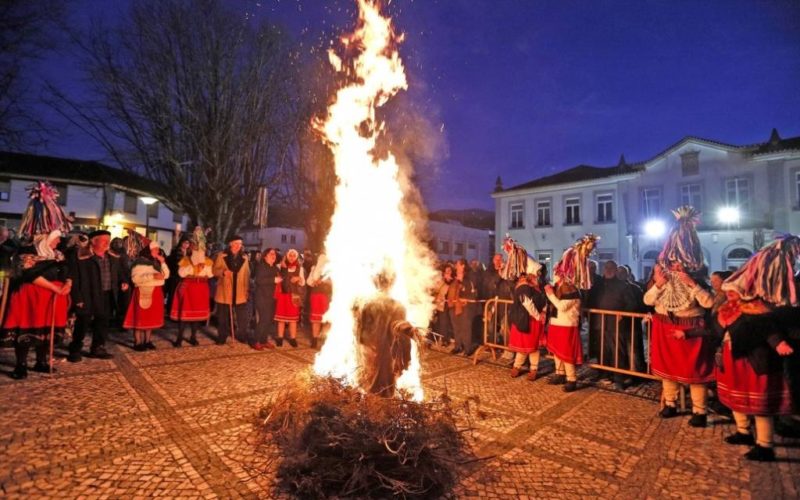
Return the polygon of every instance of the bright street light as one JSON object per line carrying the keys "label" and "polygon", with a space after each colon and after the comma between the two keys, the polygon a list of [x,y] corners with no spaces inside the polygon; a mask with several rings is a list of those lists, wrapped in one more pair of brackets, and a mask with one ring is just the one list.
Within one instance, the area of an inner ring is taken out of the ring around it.
{"label": "bright street light", "polygon": [[740,219],[740,213],[738,209],[734,207],[723,207],[718,210],[717,216],[720,223],[725,224],[737,224]]}
{"label": "bright street light", "polygon": [[149,206],[157,202],[158,201],[156,198],[148,196],[143,196],[138,198],[146,205],[146,219],[145,238],[149,238],[149,223],[150,215]]}
{"label": "bright street light", "polygon": [[649,237],[655,239],[662,237],[666,232],[666,226],[664,222],[660,220],[656,219],[651,219],[645,222],[644,227],[645,234]]}
{"label": "bright street light", "polygon": [[138,198],[146,205],[151,205],[157,202],[158,201],[156,198],[147,196],[143,196]]}

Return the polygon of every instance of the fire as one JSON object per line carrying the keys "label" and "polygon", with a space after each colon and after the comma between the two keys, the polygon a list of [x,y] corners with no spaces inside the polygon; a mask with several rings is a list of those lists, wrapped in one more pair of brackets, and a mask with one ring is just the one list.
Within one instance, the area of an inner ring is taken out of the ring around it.
{"label": "fire", "polygon": [[[343,44],[355,57],[346,61],[330,49],[328,58],[337,71],[348,76],[348,83],[337,91],[326,118],[315,123],[333,153],[338,184],[335,191],[336,205],[325,247],[328,263],[327,272],[333,284],[333,293],[329,309],[324,319],[332,324],[327,339],[315,361],[314,369],[317,374],[335,376],[356,387],[359,364],[355,333],[354,310],[381,294],[375,281],[378,276],[389,276],[392,282],[387,294],[405,306],[408,321],[415,325],[426,325],[433,311],[432,300],[428,292],[436,276],[430,252],[417,236],[420,228],[404,213],[405,190],[412,189],[406,173],[402,171],[391,152],[381,159],[375,156],[375,145],[386,124],[376,119],[376,110],[407,85],[404,67],[395,46],[403,39],[395,34],[389,18],[381,16],[378,5],[369,0],[358,0],[359,18],[355,32],[341,40]],[[417,401],[423,398],[417,344],[412,342],[412,362],[397,382],[397,388],[407,390]]]}

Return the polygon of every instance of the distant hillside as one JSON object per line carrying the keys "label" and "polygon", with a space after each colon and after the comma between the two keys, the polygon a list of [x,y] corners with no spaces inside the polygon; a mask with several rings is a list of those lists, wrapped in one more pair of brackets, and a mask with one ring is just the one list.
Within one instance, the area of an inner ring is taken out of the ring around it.
{"label": "distant hillside", "polygon": [[493,211],[481,209],[463,209],[459,210],[440,210],[429,213],[429,219],[442,222],[453,221],[458,222],[465,226],[481,229],[493,230],[495,225],[495,215]]}

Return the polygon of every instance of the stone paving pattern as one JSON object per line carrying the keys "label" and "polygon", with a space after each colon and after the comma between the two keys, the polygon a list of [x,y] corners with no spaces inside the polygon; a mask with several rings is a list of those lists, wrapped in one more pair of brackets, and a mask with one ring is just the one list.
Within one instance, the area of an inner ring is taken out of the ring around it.
{"label": "stone paving pattern", "polygon": [[[56,375],[31,374],[24,382],[0,376],[0,496],[7,498],[147,498],[159,495],[174,498],[283,498],[273,487],[278,461],[273,444],[262,442],[254,426],[254,414],[287,381],[309,367],[315,353],[301,340],[301,346],[258,352],[242,344],[214,345],[209,336],[201,336],[201,346],[174,349],[168,341],[175,333],[167,329],[154,338],[159,349],[142,353],[131,351],[126,334],[114,336],[112,360],[87,359],[77,365],[59,361]],[[508,367],[487,357],[477,365],[462,356],[452,356],[435,348],[423,352],[424,382],[429,395],[446,391],[457,400],[477,396],[484,419],[475,418],[470,439],[482,460],[474,465],[456,490],[457,498],[661,498],[682,497],[749,498],[797,498],[800,487],[800,442],[779,438],[776,450],[779,461],[773,464],[751,463],[740,458],[747,448],[727,446],[722,438],[735,429],[726,417],[712,415],[707,429],[691,429],[685,417],[663,421],[657,417],[658,385],[650,382],[620,393],[601,383],[580,382],[581,390],[568,394],[546,382],[553,363],[545,361],[538,380],[510,379]],[[0,349],[0,371],[9,372],[13,367],[13,350]]]}

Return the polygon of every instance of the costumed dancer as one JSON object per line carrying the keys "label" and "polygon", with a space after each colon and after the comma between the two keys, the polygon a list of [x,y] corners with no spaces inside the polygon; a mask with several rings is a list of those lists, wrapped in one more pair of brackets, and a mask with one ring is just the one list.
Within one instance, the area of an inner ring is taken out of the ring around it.
{"label": "costumed dancer", "polygon": [[587,234],[566,250],[554,269],[555,288],[549,284],[545,286],[545,294],[553,306],[547,333],[547,348],[554,355],[556,368],[555,375],[550,379],[550,383],[556,385],[564,384],[564,392],[571,392],[577,389],[577,373],[576,366],[583,363],[583,350],[580,335],[581,290],[585,292],[591,289],[592,281],[588,258],[600,237],[593,234]]}
{"label": "costumed dancer", "polygon": [[297,324],[300,318],[300,310],[304,300],[305,286],[305,277],[304,270],[299,260],[298,251],[290,248],[281,264],[280,277],[281,290],[277,299],[275,318],[277,325],[277,346],[282,346],[287,323],[289,327],[289,337],[288,342],[293,348],[298,346],[296,339],[297,329]]}
{"label": "costumed dancer", "polygon": [[323,318],[328,309],[332,293],[332,282],[326,271],[327,262],[327,258],[325,254],[320,254],[315,265],[311,270],[307,283],[310,288],[310,311],[309,318],[312,328],[311,348],[316,349],[323,325]]}
{"label": "costumed dancer", "polygon": [[15,346],[16,366],[11,376],[16,379],[27,378],[27,358],[30,347],[34,347],[36,354],[36,363],[33,369],[38,372],[52,372],[52,349],[57,336],[61,336],[66,328],[72,282],[67,276],[67,267],[63,254],[57,250],[62,235],[71,229],[70,223],[57,201],[58,191],[46,182],[39,182],[29,188],[29,203],[20,223],[20,235],[23,240],[33,240],[33,248],[21,249],[16,263],[16,277],[12,281],[7,314],[3,323],[3,329],[11,334]]}
{"label": "costumed dancer", "polygon": [[659,413],[662,418],[670,418],[677,415],[676,405],[680,384],[689,384],[692,403],[692,416],[688,423],[694,427],[705,427],[707,420],[707,383],[713,380],[715,342],[708,333],[705,322],[705,309],[712,308],[714,297],[706,287],[705,278],[706,271],[702,250],[695,227],[699,220],[700,213],[690,206],[683,206],[673,211],[677,222],[671,229],[654,270],[654,282],[644,295],[645,304],[656,308],[652,318],[651,349],[651,366],[653,374],[662,379],[662,395],[664,406]]}
{"label": "costumed dancer", "polygon": [[[796,329],[800,324],[797,293],[793,267],[800,253],[800,239],[796,236],[785,236],[755,254],[737,271],[721,285],[728,299],[719,309],[716,321],[718,330],[724,332],[721,366],[716,367],[717,388],[720,401],[732,410],[737,432],[725,438],[728,444],[753,446],[744,457],[756,461],[771,461],[775,460],[774,443],[774,416],[793,414],[792,394],[797,394],[796,379],[800,369],[800,354]],[[749,431],[751,415],[755,422],[755,437]]]}
{"label": "costumed dancer", "polygon": [[131,272],[131,280],[135,288],[122,327],[134,330],[134,351],[152,350],[156,348],[151,339],[152,330],[163,327],[164,323],[164,300],[163,287],[170,274],[165,257],[157,242],[150,242],[148,246],[142,250],[140,257],[133,261]]}
{"label": "costumed dancer", "polygon": [[215,296],[215,300],[217,304],[218,334],[217,344],[221,345],[225,343],[229,335],[233,335],[234,339],[245,343],[248,339],[249,311],[247,305],[249,294],[250,268],[248,255],[243,250],[243,239],[237,235],[228,239],[228,248],[224,251],[219,253],[215,259],[212,272],[218,280]]}
{"label": "costumed dancer", "polygon": [[[509,238],[503,246],[509,254],[507,262],[512,263],[504,268],[503,280],[516,279],[516,285],[513,291],[513,303],[510,308],[510,321],[509,350],[515,353],[511,377],[515,378],[521,375],[521,371],[526,358],[530,360],[530,368],[526,379],[532,381],[536,379],[540,355],[539,349],[543,336],[546,317],[546,311],[547,299],[540,287],[539,274],[542,266],[528,255],[525,249]],[[526,263],[523,270],[518,264],[522,262]]]}
{"label": "costumed dancer", "polygon": [[198,225],[189,239],[190,245],[185,256],[179,260],[177,273],[181,280],[176,287],[170,311],[170,319],[178,323],[178,334],[173,346],[181,347],[184,337],[184,330],[188,327],[191,332],[188,343],[194,346],[198,345],[196,334],[199,327],[209,319],[210,313],[210,294],[209,281],[213,276],[212,272],[213,264],[212,260],[206,256],[206,243],[205,232]]}

